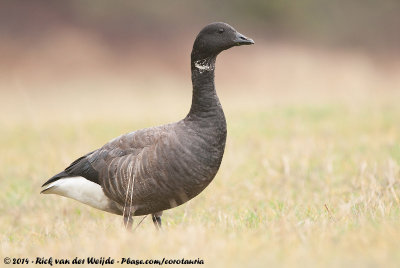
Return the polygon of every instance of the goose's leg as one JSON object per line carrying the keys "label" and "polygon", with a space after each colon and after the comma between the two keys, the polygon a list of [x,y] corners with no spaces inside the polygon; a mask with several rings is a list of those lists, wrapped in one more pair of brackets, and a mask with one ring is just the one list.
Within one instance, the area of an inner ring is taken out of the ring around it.
{"label": "goose's leg", "polygon": [[127,230],[132,230],[133,219],[132,216],[124,215],[124,225]]}
{"label": "goose's leg", "polygon": [[158,230],[161,229],[161,220],[162,212],[163,211],[152,214],[152,219],[155,226]]}

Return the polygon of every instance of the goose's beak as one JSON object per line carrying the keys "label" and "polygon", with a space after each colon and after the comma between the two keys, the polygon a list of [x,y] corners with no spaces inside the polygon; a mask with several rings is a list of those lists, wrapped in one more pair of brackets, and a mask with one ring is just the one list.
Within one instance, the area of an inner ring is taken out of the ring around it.
{"label": "goose's beak", "polygon": [[235,35],[234,41],[237,46],[245,45],[249,45],[254,44],[254,41],[251,39],[243,35],[238,32],[236,32],[236,37]]}

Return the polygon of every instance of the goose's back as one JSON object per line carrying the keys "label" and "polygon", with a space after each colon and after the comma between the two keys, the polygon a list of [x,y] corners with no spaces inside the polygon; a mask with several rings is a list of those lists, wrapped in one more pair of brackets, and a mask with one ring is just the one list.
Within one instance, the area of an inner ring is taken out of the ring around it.
{"label": "goose's back", "polygon": [[225,146],[226,128],[224,124],[220,126],[213,124],[202,126],[183,120],[176,123],[140,130],[124,135],[112,140],[101,148],[86,157],[99,176],[99,181],[106,195],[122,207],[132,207],[135,212],[134,215],[141,215],[153,213],[174,207],[189,200],[201,192],[213,179],[220,165]]}

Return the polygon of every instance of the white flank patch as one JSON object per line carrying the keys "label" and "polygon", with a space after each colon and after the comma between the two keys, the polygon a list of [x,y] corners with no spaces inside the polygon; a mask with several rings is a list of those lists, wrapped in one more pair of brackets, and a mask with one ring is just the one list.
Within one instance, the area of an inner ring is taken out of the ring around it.
{"label": "white flank patch", "polygon": [[97,184],[83,177],[79,176],[77,177],[68,177],[60,179],[45,186],[42,192],[44,194],[55,194],[70,198],[78,201],[100,210],[109,211],[109,205],[111,200],[105,195],[100,185]]}

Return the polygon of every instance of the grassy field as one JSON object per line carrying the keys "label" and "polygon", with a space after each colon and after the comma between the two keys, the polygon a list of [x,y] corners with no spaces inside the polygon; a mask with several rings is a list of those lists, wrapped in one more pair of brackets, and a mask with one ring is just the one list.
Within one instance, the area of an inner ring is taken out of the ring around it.
{"label": "grassy field", "polygon": [[[217,71],[217,85],[228,123],[228,137],[226,151],[221,168],[212,184],[195,199],[177,208],[165,212],[163,217],[164,229],[157,233],[149,217],[132,233],[124,231],[121,217],[98,211],[63,197],[39,195],[41,184],[82,154],[99,147],[113,137],[136,129],[178,120],[189,110],[190,82],[187,77],[179,78],[168,75],[151,80],[115,77],[77,79],[60,83],[34,82],[20,75],[2,80],[0,92],[0,190],[0,257],[42,257],[71,258],[102,257],[143,259],[150,258],[203,259],[206,267],[270,267],[274,266],[299,267],[399,267],[400,263],[400,135],[399,76],[375,68],[363,58],[350,58],[346,55],[310,56],[307,51],[291,54],[273,49],[264,55],[270,59],[263,62],[254,51],[251,59],[240,63],[223,56]],[[242,77],[231,77],[230,72],[249,68],[250,63],[256,64],[255,73]]]}

